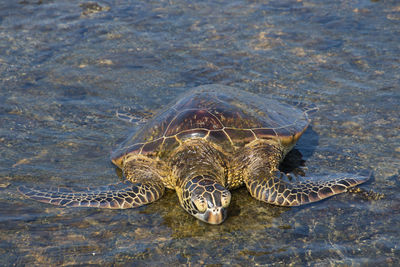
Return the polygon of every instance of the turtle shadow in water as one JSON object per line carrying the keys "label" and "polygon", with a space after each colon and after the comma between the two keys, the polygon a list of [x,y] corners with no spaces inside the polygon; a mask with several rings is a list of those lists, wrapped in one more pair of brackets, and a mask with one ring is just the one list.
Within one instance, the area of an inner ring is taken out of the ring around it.
{"label": "turtle shadow in water", "polygon": [[319,143],[319,137],[317,133],[313,130],[311,126],[309,126],[294,148],[290,151],[288,153],[280,165],[279,168],[280,171],[286,173],[291,173],[298,174],[302,176],[305,175],[301,168],[306,166],[305,163],[307,159],[311,157],[315,151]]}
{"label": "turtle shadow in water", "polygon": [[[279,169],[281,172],[288,173],[301,173],[301,167],[304,167],[306,162],[303,158],[303,156],[301,152],[297,149],[292,149],[286,156],[282,163],[279,165]],[[302,176],[304,176],[303,173]]]}

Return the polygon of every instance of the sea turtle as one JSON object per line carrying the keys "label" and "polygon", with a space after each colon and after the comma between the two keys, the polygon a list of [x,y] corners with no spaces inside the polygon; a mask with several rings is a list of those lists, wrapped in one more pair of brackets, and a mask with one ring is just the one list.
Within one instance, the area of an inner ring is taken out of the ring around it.
{"label": "sea turtle", "polygon": [[152,119],[140,130],[128,138],[111,156],[112,162],[123,171],[125,181],[112,185],[75,191],[62,188],[45,189],[33,187],[21,186],[18,190],[27,197],[43,202],[63,206],[121,209],[138,207],[155,201],[161,198],[166,188],[176,190],[180,204],[186,211],[202,221],[212,224],[221,224],[226,217],[231,198],[230,190],[245,185],[253,197],[266,203],[283,206],[295,206],[317,201],[342,192],[366,181],[368,177],[348,174],[326,181],[299,181],[291,182],[277,169],[280,163],[306,129],[309,123],[308,113],[310,109],[300,109],[269,98],[258,96],[226,86],[218,85],[208,85],[195,88]]}

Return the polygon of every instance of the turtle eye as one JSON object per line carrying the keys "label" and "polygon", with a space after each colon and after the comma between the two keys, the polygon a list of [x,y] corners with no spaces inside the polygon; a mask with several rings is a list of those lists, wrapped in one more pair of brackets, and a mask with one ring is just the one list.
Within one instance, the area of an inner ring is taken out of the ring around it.
{"label": "turtle eye", "polygon": [[207,209],[207,205],[205,200],[201,198],[197,198],[192,201],[193,205],[199,212],[204,213]]}
{"label": "turtle eye", "polygon": [[227,208],[229,205],[231,200],[231,196],[230,192],[226,190],[226,191],[223,192],[221,198],[221,203],[223,208]]}

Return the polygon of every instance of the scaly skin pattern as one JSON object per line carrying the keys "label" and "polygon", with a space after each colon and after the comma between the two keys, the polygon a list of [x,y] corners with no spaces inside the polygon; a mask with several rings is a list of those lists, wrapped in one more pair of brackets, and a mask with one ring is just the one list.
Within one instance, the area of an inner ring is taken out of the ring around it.
{"label": "scaly skin pattern", "polygon": [[343,178],[339,178],[325,182],[312,182],[308,181],[290,184],[282,180],[284,174],[278,172],[271,175],[274,178],[266,179],[261,179],[249,180],[246,184],[247,187],[252,196],[257,199],[268,203],[283,206],[297,206],[318,201],[337,194],[344,192],[349,188],[353,187],[365,181],[364,180],[349,178],[343,175]]}
{"label": "scaly skin pattern", "polygon": [[181,205],[188,213],[203,221],[213,224],[218,224],[223,222],[227,215],[227,207],[229,206],[231,195],[226,186],[228,186],[226,177],[228,160],[229,156],[225,154],[220,147],[201,138],[191,138],[184,141],[178,149],[171,154],[170,167],[172,173],[170,177],[174,177],[175,188]]}
{"label": "scaly skin pattern", "polygon": [[229,189],[233,189],[245,184],[251,195],[258,200],[271,204],[283,206],[295,206],[314,202],[344,192],[348,189],[366,181],[366,177],[345,174],[340,178],[323,182],[307,182],[288,183],[283,178],[284,174],[278,172],[278,167],[285,154],[277,141],[265,140],[256,140],[233,154],[224,153],[221,148],[200,138],[192,138],[184,142],[173,154],[170,162],[166,163],[140,155],[129,156],[125,159],[123,169],[127,182],[107,186],[76,191],[60,188],[43,189],[39,188],[22,186],[19,191],[30,198],[42,202],[57,205],[72,207],[91,207],[116,209],[133,208],[156,201],[163,195],[165,187],[175,189],[182,207],[189,213],[199,219],[211,224],[220,224],[225,220],[231,197]]}
{"label": "scaly skin pattern", "polygon": [[79,189],[79,191],[74,191],[70,189],[61,187],[55,187],[46,189],[35,187],[20,186],[18,189],[21,193],[31,198],[41,202],[68,207],[90,207],[116,209],[122,209],[138,207],[148,203],[150,203],[160,198],[164,191],[164,187],[158,184],[142,183],[133,184],[129,182],[120,183],[101,187],[93,188]]}
{"label": "scaly skin pattern", "polygon": [[212,224],[218,224],[223,222],[227,215],[227,208],[230,203],[231,195],[229,191],[213,179],[213,177],[199,175],[187,181],[184,185],[182,190],[178,190],[177,192],[181,191],[178,195],[180,199],[181,205],[188,213],[205,222]]}
{"label": "scaly skin pattern", "polygon": [[318,201],[337,194],[344,192],[348,189],[366,181],[368,177],[357,176],[348,174],[342,174],[332,180],[324,181],[308,181],[291,183],[287,182],[286,175],[278,170],[279,163],[283,159],[284,155],[283,151],[278,142],[260,140],[254,142],[247,147],[239,160],[245,162],[244,173],[244,179],[247,189],[254,198],[271,204],[283,206],[296,206]]}

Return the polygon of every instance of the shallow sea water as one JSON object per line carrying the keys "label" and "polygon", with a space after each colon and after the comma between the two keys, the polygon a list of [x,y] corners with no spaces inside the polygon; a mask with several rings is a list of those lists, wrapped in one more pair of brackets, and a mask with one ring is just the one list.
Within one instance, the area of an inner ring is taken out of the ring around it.
{"label": "shallow sea water", "polygon": [[[126,1],[87,1],[7,0],[0,3],[0,253],[0,265],[12,266],[51,265],[155,266],[160,264],[177,265],[241,266],[246,265],[273,266],[287,265],[302,266],[396,266],[400,265],[400,180],[399,176],[400,132],[400,3],[396,1],[301,1]],[[320,110],[313,115],[313,122],[295,148],[303,155],[309,174],[344,172],[373,171],[373,179],[360,187],[384,195],[382,199],[376,200],[357,194],[345,193],[317,203],[300,207],[284,208],[264,204],[252,199],[244,188],[234,191],[229,217],[222,225],[213,226],[197,221],[180,208],[175,192],[169,192],[158,202],[138,209],[116,210],[59,208],[26,199],[16,191],[18,185],[96,186],[116,182],[120,174],[109,161],[110,152],[131,132],[142,125],[121,121],[116,115],[117,111],[126,111],[139,118],[146,118],[192,87],[212,83],[226,84],[285,102],[297,101],[318,106]]]}

